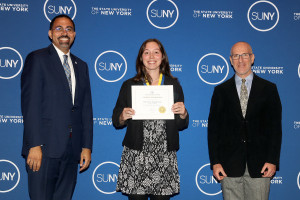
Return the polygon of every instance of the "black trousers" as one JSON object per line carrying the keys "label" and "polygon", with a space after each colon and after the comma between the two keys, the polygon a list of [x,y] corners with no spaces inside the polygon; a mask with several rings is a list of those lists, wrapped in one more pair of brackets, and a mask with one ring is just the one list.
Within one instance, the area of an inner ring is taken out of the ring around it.
{"label": "black trousers", "polygon": [[66,150],[62,158],[50,158],[43,155],[41,167],[39,171],[35,172],[32,171],[26,163],[26,168],[28,175],[28,183],[29,195],[31,200],[71,200],[75,188],[77,176],[78,166],[78,161],[74,157],[72,151],[72,144],[70,139],[66,148]]}

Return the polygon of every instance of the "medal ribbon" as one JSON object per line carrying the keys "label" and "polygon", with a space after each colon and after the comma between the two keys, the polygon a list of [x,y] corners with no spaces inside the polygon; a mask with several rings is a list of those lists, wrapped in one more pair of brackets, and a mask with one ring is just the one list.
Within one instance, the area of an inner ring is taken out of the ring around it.
{"label": "medal ribbon", "polygon": [[[162,73],[160,73],[160,75],[158,85],[161,85],[163,82],[164,77]],[[148,87],[150,85],[148,81],[147,80],[146,78],[145,81],[145,82]]]}

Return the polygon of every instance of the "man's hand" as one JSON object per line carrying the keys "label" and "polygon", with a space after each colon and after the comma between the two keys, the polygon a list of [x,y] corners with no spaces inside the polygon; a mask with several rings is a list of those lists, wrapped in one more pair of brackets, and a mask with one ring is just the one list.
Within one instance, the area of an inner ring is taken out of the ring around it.
{"label": "man's hand", "polygon": [[262,175],[263,173],[262,177],[271,177],[275,174],[276,170],[276,165],[269,163],[265,163],[261,171]]}
{"label": "man's hand", "polygon": [[29,153],[27,159],[27,163],[29,166],[29,168],[33,170],[33,172],[39,171],[40,167],[41,167],[42,157],[42,153],[41,146],[38,146],[30,148]]}
{"label": "man's hand", "polygon": [[[216,164],[214,165],[213,166],[213,174],[215,178],[216,176],[217,180],[218,180],[220,181],[224,179],[224,177],[228,177],[227,176],[221,164]],[[218,174],[220,173],[223,175]]]}
{"label": "man's hand", "polygon": [[82,171],[86,169],[86,167],[87,169],[91,161],[91,150],[87,148],[83,148],[81,153],[80,166],[80,171]]}

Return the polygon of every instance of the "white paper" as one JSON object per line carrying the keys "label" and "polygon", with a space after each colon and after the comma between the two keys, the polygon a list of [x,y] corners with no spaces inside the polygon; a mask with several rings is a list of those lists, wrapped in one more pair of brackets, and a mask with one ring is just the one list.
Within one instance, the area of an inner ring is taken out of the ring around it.
{"label": "white paper", "polygon": [[135,111],[135,115],[131,116],[133,120],[160,119],[174,119],[174,114],[171,109],[171,108],[174,103],[173,86],[171,85],[162,85],[160,86],[132,86],[132,107]]}

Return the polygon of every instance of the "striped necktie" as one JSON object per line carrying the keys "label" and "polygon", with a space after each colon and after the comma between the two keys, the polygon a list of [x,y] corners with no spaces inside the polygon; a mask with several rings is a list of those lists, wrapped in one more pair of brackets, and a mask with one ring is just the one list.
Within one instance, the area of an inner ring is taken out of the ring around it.
{"label": "striped necktie", "polygon": [[72,94],[72,86],[71,75],[71,71],[70,67],[68,63],[68,55],[64,55],[64,61],[63,65],[65,72],[68,82],[70,91]]}

